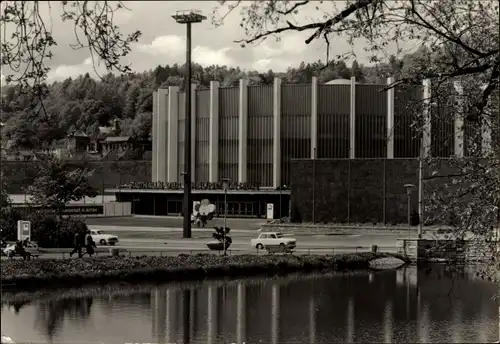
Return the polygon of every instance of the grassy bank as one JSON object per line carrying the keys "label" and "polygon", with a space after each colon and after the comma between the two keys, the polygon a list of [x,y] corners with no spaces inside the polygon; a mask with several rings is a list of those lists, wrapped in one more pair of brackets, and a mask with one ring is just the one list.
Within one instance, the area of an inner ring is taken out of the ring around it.
{"label": "grassy bank", "polygon": [[321,256],[269,255],[264,256],[246,255],[230,256],[226,257],[208,254],[188,255],[181,255],[174,257],[150,257],[120,258],[102,257],[78,259],[36,260],[29,261],[17,260],[4,260],[1,264],[1,279],[3,287],[12,287],[18,289],[29,289],[45,287],[77,287],[84,284],[120,282],[174,281],[197,280],[208,278],[249,276],[282,274],[298,272],[357,270],[369,269],[372,260],[393,255],[382,253],[367,253],[342,254]]}

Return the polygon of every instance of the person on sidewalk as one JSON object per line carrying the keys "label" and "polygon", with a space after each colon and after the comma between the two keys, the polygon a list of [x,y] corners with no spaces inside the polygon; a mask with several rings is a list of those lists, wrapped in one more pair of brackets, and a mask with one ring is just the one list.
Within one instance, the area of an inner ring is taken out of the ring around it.
{"label": "person on sidewalk", "polygon": [[91,257],[95,252],[94,248],[96,247],[96,244],[93,239],[90,233],[90,230],[88,230],[86,235],[85,238],[86,253]]}
{"label": "person on sidewalk", "polygon": [[81,258],[82,256],[82,249],[80,239],[80,233],[78,232],[77,231],[74,235],[73,247],[73,251],[70,252],[70,256],[71,258],[73,254],[78,253],[78,257]]}

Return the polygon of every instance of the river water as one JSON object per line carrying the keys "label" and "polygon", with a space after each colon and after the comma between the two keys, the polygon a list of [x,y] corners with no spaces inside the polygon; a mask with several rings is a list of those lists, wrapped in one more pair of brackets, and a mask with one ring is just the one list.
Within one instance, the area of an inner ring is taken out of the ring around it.
{"label": "river water", "polygon": [[232,343],[310,343],[325,344],[329,343],[452,342],[486,343],[498,340],[499,333],[498,304],[493,298],[498,289],[494,284],[480,279],[469,269],[459,275],[447,273],[443,267],[435,266],[429,271],[410,267],[403,270],[374,273],[361,273],[301,276],[290,276],[285,278],[221,281],[208,281],[192,284],[185,284],[95,287],[34,294],[22,293],[2,293],[1,332],[18,342],[55,343]]}

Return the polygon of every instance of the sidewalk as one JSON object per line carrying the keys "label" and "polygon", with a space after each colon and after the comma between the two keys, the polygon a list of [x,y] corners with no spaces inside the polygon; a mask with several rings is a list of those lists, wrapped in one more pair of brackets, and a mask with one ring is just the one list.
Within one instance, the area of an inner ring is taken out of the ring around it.
{"label": "sidewalk", "polygon": [[[94,230],[102,230],[105,232],[111,232],[116,231],[123,232],[127,231],[146,232],[182,232],[184,228],[178,227],[161,227],[127,226],[105,225],[88,225],[88,228]],[[258,231],[251,229],[235,229],[231,228],[231,233],[239,233],[254,234]],[[200,232],[212,232],[215,230],[211,227],[207,227],[203,228],[197,227],[192,227],[191,229],[193,233]]]}

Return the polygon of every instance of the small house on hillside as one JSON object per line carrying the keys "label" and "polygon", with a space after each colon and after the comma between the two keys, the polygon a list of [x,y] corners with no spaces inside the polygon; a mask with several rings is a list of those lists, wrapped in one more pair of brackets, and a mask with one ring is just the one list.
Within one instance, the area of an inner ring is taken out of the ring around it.
{"label": "small house on hillside", "polygon": [[90,142],[90,137],[82,131],[78,130],[73,133],[69,134],[67,138],[67,142],[66,147],[69,152],[76,153],[82,153],[88,150]]}

